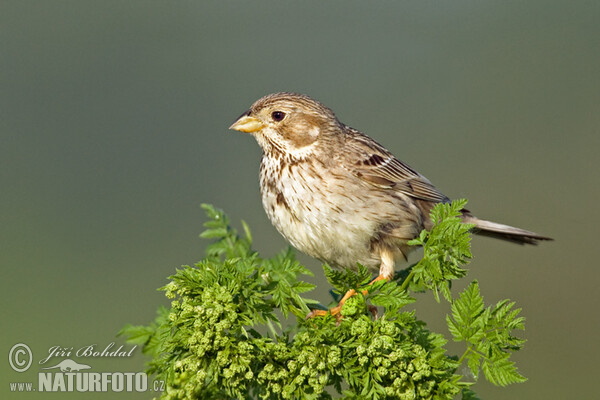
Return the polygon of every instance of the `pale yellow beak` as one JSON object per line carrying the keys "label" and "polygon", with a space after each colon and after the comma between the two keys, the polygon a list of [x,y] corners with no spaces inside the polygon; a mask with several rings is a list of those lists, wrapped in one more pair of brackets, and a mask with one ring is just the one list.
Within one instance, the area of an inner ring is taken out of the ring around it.
{"label": "pale yellow beak", "polygon": [[262,122],[256,118],[248,115],[244,115],[241,117],[228,128],[239,131],[248,133],[252,133],[261,130],[264,126]]}

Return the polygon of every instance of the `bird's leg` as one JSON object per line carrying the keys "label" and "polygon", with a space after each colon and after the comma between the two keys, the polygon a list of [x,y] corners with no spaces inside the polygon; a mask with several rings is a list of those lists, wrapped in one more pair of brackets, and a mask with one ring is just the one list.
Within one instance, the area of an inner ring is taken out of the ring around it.
{"label": "bird's leg", "polygon": [[[391,252],[384,250],[380,253],[381,258],[381,262],[379,275],[368,284],[371,285],[381,280],[389,281],[393,278],[394,270],[394,258]],[[344,304],[348,299],[356,294],[356,290],[352,289],[347,291],[339,302],[337,306],[333,307],[328,310],[313,310],[307,315],[307,319],[319,316],[326,316],[328,313],[340,320],[341,316],[340,312]],[[368,290],[363,290],[361,294],[366,295]],[[376,308],[374,313],[372,309],[369,310],[376,316]]]}

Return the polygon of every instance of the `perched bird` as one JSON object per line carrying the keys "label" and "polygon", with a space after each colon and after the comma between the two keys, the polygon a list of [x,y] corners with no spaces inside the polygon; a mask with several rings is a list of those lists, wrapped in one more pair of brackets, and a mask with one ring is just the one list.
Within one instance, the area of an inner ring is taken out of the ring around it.
{"label": "perched bird", "polygon": [[[418,236],[421,230],[431,228],[430,211],[435,204],[451,200],[435,188],[429,180],[401,161],[373,139],[339,121],[331,109],[307,96],[293,93],[274,93],[259,99],[231,125],[230,129],[253,134],[263,152],[260,168],[260,188],[263,206],[269,218],[278,231],[296,248],[309,255],[338,268],[356,268],[357,262],[380,274],[377,279],[392,279],[396,260],[405,256],[414,248],[406,243]],[[476,225],[473,231],[520,243],[534,244],[539,240],[551,240],[533,232],[477,218],[468,211],[463,209],[463,221]],[[352,293],[347,293],[338,307],[331,310],[332,314],[339,312],[341,305]]]}

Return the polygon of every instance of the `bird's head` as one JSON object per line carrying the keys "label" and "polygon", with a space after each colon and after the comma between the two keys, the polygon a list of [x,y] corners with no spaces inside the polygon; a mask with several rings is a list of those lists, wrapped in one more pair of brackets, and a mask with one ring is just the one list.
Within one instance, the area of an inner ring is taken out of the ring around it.
{"label": "bird's head", "polygon": [[274,93],[266,96],[258,100],[230,126],[230,129],[250,133],[254,136],[265,153],[280,153],[296,159],[301,159],[311,153],[321,139],[337,132],[342,125],[331,110],[320,103],[305,95],[290,93]]}

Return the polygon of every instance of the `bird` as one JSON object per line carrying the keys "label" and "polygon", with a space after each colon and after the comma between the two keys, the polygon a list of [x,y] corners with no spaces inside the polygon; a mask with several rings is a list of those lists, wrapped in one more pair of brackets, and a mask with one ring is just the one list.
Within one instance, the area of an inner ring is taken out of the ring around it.
{"label": "bird", "polygon": [[[430,211],[436,204],[451,202],[430,181],[369,136],[341,122],[330,108],[304,94],[280,92],[267,95],[254,102],[249,109],[237,118],[229,129],[252,134],[262,150],[259,179],[263,207],[272,224],[293,247],[333,267],[341,269],[356,269],[358,263],[368,268],[371,273],[379,273],[373,281],[393,279],[396,261],[403,259],[415,248],[406,243],[418,236],[423,229],[431,229]],[[552,238],[526,230],[478,218],[463,208],[461,221],[474,225],[473,232],[523,244],[535,244]],[[338,315],[345,300],[356,293],[350,291],[343,296],[338,305],[328,311],[333,315]],[[326,314],[320,310],[313,310],[312,316]]]}

